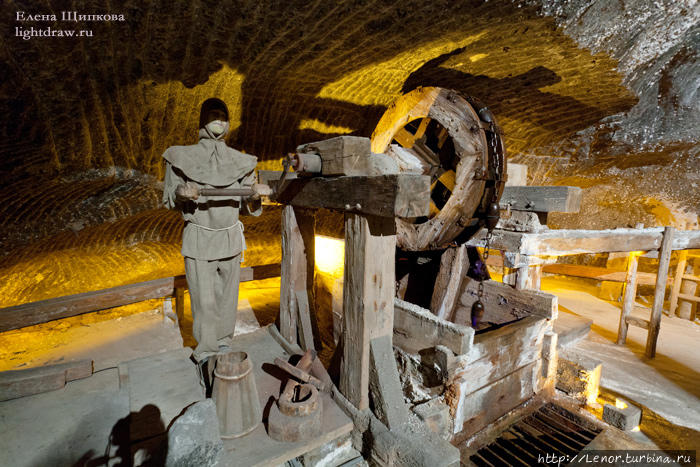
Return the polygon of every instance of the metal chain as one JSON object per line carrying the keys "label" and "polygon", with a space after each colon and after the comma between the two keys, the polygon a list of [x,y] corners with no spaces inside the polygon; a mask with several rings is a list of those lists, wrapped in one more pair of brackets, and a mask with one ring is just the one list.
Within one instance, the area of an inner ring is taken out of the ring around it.
{"label": "metal chain", "polygon": [[[483,266],[483,270],[479,278],[477,293],[477,300],[483,307],[484,279],[486,275],[486,262],[490,255],[490,249],[493,231],[488,229],[487,230],[482,258]],[[498,136],[498,130],[493,122],[490,122],[490,134],[491,132],[490,144],[492,148],[494,157],[494,173],[497,177],[500,169],[497,140]],[[496,203],[498,202],[497,195],[498,191],[496,185],[494,185],[492,193],[491,202]]]}

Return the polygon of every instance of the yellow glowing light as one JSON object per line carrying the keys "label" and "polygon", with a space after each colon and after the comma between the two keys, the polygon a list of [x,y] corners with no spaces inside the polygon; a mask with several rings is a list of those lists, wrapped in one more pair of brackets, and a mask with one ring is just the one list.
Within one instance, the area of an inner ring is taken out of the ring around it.
{"label": "yellow glowing light", "polygon": [[321,272],[337,276],[342,276],[344,263],[344,240],[325,236],[315,235],[315,264],[317,269]]}
{"label": "yellow glowing light", "polygon": [[350,133],[354,131],[353,129],[348,127],[336,125],[330,125],[320,121],[316,119],[302,119],[299,125],[300,130],[308,129],[313,130],[320,133],[327,134],[346,134]]}
{"label": "yellow glowing light", "polygon": [[478,53],[480,54],[476,54],[469,57],[469,59],[472,63],[480,60],[487,57],[489,55],[485,53]]}
{"label": "yellow glowing light", "polygon": [[622,400],[616,398],[615,403],[616,408],[623,409],[627,408],[628,406],[628,404]]}
{"label": "yellow glowing light", "polygon": [[637,426],[632,429],[631,431],[634,432],[639,432],[640,430],[640,428],[638,424]]}

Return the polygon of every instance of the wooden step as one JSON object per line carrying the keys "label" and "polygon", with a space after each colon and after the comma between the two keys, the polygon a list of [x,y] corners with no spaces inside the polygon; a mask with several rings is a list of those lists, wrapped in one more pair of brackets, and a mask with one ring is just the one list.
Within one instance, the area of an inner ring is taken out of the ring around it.
{"label": "wooden step", "polygon": [[625,319],[627,324],[646,329],[650,328],[649,327],[649,320],[647,320],[631,316],[629,316]]}
{"label": "wooden step", "polygon": [[700,297],[688,294],[679,294],[678,297],[682,300],[700,303]]}
{"label": "wooden step", "polygon": [[697,276],[689,274],[685,274],[681,277],[685,280],[688,280],[696,282],[700,282],[700,276]]}
{"label": "wooden step", "polygon": [[590,331],[593,321],[568,312],[560,310],[558,316],[554,321],[553,327],[558,336],[557,346],[560,348],[572,345],[586,337]]}

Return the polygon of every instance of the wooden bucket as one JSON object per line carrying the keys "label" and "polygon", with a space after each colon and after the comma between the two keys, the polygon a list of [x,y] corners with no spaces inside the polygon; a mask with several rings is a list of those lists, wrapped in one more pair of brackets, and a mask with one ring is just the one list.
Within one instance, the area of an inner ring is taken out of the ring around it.
{"label": "wooden bucket", "polygon": [[216,406],[221,438],[228,439],[242,437],[256,429],[262,420],[262,411],[255,381],[252,362],[245,352],[231,351],[217,355],[217,359],[212,396]]}

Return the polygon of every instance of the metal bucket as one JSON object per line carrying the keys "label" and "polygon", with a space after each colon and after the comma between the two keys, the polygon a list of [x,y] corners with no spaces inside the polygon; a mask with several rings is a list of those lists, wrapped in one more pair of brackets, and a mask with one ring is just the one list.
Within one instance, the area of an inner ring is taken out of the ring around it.
{"label": "metal bucket", "polygon": [[246,352],[230,351],[225,353],[217,355],[217,361],[214,373],[214,380],[212,398],[216,406],[221,438],[228,439],[241,437],[252,432],[262,422],[262,413],[259,396],[256,387],[252,363]]}

